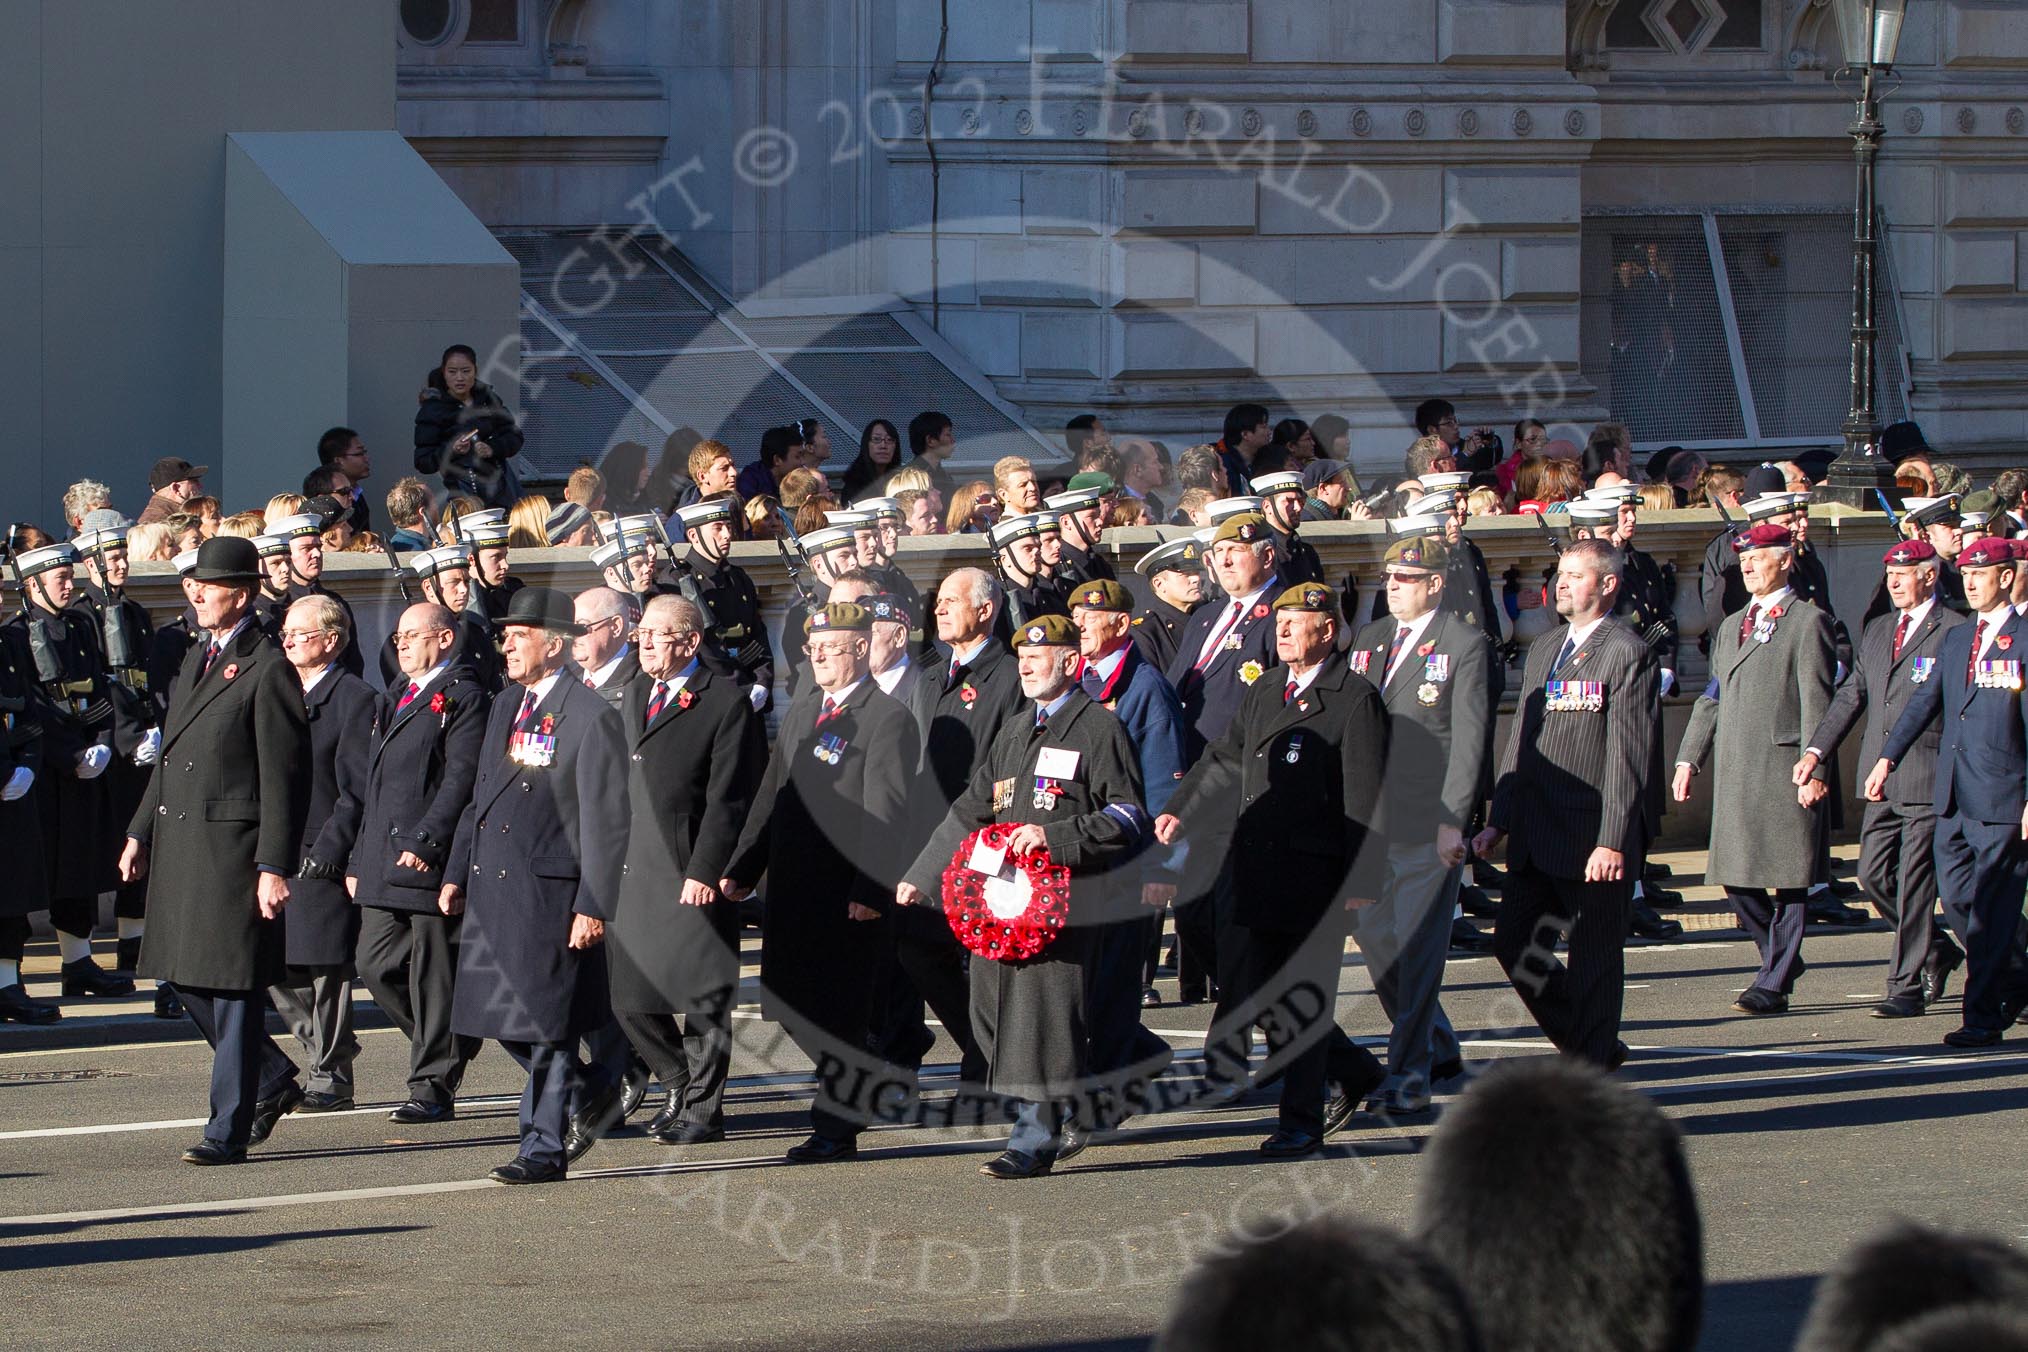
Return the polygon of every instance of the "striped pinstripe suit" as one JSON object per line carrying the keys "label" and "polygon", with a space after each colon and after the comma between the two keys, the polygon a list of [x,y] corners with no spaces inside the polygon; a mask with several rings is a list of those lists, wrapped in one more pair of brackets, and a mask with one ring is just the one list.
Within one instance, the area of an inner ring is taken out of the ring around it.
{"label": "striped pinstripe suit", "polygon": [[[1646,786],[1658,771],[1658,668],[1652,649],[1626,625],[1608,615],[1558,668],[1557,660],[1573,630],[1565,624],[1539,637],[1529,650],[1520,689],[1520,702],[1495,785],[1489,822],[1508,835],[1509,888],[1503,897],[1495,934],[1496,954],[1539,1025],[1560,1050],[1608,1065],[1616,1061],[1623,980],[1623,944],[1635,868],[1647,842]],[[1619,851],[1629,871],[1620,881],[1585,883],[1585,865],[1596,847]],[[1550,681],[1585,682],[1578,707],[1550,707]],[[1568,969],[1554,956],[1555,935],[1567,925],[1571,931]]]}

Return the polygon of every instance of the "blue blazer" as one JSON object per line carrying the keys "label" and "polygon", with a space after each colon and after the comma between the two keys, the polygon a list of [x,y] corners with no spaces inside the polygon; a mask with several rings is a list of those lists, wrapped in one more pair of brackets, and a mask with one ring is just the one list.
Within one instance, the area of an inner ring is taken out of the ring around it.
{"label": "blue blazer", "polygon": [[[1942,719],[1934,785],[1934,804],[1938,816],[1958,816],[1993,825],[2019,822],[2028,796],[2028,703],[2020,689],[1980,688],[1967,679],[1977,617],[1944,633],[1932,675],[1908,702],[1882,748],[1882,757],[1897,764],[1932,720]],[[2015,661],[2019,673],[2028,677],[2028,623],[2010,610],[1986,653],[1986,661]]]}
{"label": "blue blazer", "polygon": [[[1142,657],[1136,645],[1129,644],[1113,688],[1112,711],[1124,727],[1138,752],[1146,809],[1151,820],[1164,812],[1187,767],[1186,756],[1187,725],[1181,702],[1163,675]],[[1182,873],[1186,847],[1182,841],[1171,847],[1160,846],[1150,834],[1142,861],[1145,882],[1176,882]]]}

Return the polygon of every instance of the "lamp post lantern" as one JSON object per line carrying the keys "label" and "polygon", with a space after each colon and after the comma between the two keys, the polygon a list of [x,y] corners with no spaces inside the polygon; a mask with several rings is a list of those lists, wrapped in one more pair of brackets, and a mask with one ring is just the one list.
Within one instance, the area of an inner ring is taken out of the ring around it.
{"label": "lamp post lantern", "polygon": [[1893,469],[1880,454],[1875,395],[1875,372],[1878,241],[1875,184],[1875,167],[1883,128],[1875,83],[1893,66],[1905,16],[1906,0],[1833,0],[1841,38],[1844,66],[1858,78],[1857,117],[1849,129],[1853,137],[1856,168],[1853,256],[1853,301],[1850,362],[1850,410],[1843,427],[1844,450],[1831,465],[1817,498],[1870,509],[1878,505],[1876,490],[1894,493]]}

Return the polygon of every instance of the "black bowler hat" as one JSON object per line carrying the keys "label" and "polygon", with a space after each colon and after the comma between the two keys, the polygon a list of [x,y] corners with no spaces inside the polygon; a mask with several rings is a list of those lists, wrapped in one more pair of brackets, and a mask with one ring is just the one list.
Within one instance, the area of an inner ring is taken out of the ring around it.
{"label": "black bowler hat", "polygon": [[219,535],[202,542],[197,552],[197,560],[188,577],[193,581],[240,584],[259,584],[262,576],[259,553],[252,541],[244,538]]}
{"label": "black bowler hat", "polygon": [[575,638],[585,633],[585,628],[575,620],[573,601],[561,591],[542,587],[525,587],[511,597],[507,614],[496,623],[498,628],[533,627]]}

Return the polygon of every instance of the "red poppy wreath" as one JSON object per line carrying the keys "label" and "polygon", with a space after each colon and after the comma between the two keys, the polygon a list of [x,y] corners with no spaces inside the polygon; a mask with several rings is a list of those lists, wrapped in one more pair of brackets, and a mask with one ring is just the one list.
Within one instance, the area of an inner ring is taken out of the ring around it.
{"label": "red poppy wreath", "polygon": [[962,841],[942,875],[942,897],[945,916],[959,942],[974,955],[1001,961],[1019,961],[1033,958],[1046,949],[1064,929],[1068,913],[1069,869],[1051,863],[1045,849],[1013,861],[1014,879],[989,878],[968,865],[976,845],[1002,851],[1016,826],[996,823],[973,832]]}

